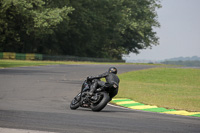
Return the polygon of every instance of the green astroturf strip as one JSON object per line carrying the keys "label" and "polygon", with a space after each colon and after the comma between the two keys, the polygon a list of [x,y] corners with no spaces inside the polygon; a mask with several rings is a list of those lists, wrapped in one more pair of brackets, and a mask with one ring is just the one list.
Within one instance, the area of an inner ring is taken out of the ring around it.
{"label": "green astroturf strip", "polygon": [[194,115],[189,115],[191,116],[200,117],[200,114],[196,114]]}
{"label": "green astroturf strip", "polygon": [[177,111],[173,109],[159,108],[152,108],[150,109],[141,109],[145,111],[158,112],[164,112],[173,111]]}
{"label": "green astroturf strip", "polygon": [[137,103],[133,103],[129,104],[118,104],[125,107],[129,107],[134,106],[144,105],[145,104]]}
{"label": "green astroturf strip", "polygon": [[115,101],[115,99],[111,101],[115,102],[119,102],[130,101],[134,101],[130,99],[116,99]]}

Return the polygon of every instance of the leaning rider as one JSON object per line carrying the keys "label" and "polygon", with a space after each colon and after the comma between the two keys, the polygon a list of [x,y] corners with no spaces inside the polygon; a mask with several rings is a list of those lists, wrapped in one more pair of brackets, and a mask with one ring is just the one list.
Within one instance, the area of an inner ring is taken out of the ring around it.
{"label": "leaning rider", "polygon": [[[95,77],[88,77],[88,80],[92,80],[92,86],[91,84],[89,95],[92,96],[93,96],[95,91],[96,91],[97,88],[105,89],[108,92],[111,99],[109,100],[113,100],[112,99],[116,94],[117,96],[119,84],[120,81],[117,75],[116,76],[117,72],[117,69],[115,67],[111,67],[107,70],[109,71]],[[104,82],[99,79],[104,78],[106,79],[106,82]]]}

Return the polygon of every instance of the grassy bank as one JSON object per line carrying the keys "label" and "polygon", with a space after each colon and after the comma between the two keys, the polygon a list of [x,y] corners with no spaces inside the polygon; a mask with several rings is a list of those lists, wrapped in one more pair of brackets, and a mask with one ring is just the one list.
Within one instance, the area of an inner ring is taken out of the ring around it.
{"label": "grassy bank", "polygon": [[156,105],[162,107],[170,108],[175,109],[184,109],[190,111],[200,111],[200,69],[187,69],[167,68],[154,68],[152,69],[144,70],[125,73],[120,75],[121,80],[119,93],[117,97],[125,98],[129,98],[139,102],[146,103],[144,104]]}

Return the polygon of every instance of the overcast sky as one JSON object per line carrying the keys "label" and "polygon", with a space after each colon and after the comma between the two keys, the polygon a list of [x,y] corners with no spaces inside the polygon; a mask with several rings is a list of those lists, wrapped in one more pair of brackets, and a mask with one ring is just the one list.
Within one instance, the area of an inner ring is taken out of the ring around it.
{"label": "overcast sky", "polygon": [[140,59],[151,60],[162,60],[177,57],[183,56],[184,57],[200,56],[200,0],[161,0],[161,2],[162,8],[158,9],[157,14],[158,12],[158,21],[160,22],[161,26],[161,27],[154,30],[157,32],[157,36],[160,38],[159,41],[160,45],[156,46],[152,46],[154,47],[152,49],[142,50],[139,55],[134,54],[130,54],[128,58],[130,60],[136,60]]}

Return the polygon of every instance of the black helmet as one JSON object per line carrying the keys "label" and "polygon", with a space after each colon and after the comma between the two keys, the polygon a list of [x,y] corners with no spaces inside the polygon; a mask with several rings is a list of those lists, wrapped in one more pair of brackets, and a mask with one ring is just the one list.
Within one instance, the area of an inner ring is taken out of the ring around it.
{"label": "black helmet", "polygon": [[110,73],[118,74],[117,73],[117,69],[114,67],[110,67],[108,71]]}

